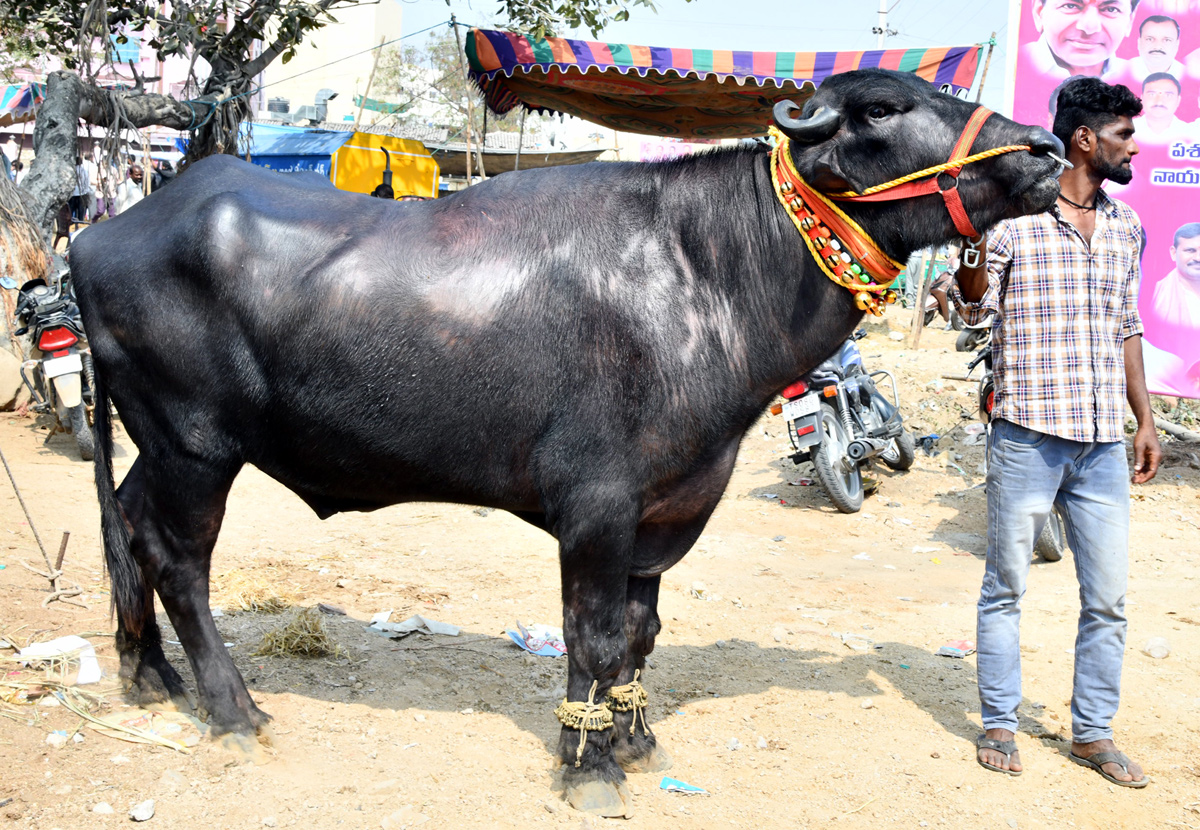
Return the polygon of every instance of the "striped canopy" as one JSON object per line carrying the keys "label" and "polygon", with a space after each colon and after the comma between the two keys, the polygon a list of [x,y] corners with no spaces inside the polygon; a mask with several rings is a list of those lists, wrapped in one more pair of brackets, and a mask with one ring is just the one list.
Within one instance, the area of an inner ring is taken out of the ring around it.
{"label": "striped canopy", "polygon": [[970,46],[847,52],[763,52],[664,48],[557,38],[535,39],[504,31],[472,29],[465,46],[472,76],[493,113],[503,114],[518,106],[542,113],[566,113],[622,131],[683,138],[747,137],[767,134],[773,103],[786,97],[801,105],[828,75],[862,68],[877,67],[913,72],[950,94],[965,91],[973,82],[981,46]]}
{"label": "striped canopy", "polygon": [[9,84],[0,89],[0,126],[6,126],[15,123],[32,120],[35,112],[45,98],[45,85],[36,83]]}

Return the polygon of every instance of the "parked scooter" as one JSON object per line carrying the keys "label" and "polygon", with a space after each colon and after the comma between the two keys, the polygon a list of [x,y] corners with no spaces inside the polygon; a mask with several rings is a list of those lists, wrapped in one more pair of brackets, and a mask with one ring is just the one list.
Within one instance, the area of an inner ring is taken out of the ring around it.
{"label": "parked scooter", "polygon": [[[866,335],[861,328],[839,348],[835,355],[783,390],[782,395],[787,401],[775,411],[787,420],[790,440],[796,451],[791,457],[794,463],[812,460],[817,478],[839,511],[853,514],[860,509],[864,498],[862,470],[877,458],[893,470],[910,469],[915,457],[915,439],[903,426],[895,380],[887,370],[866,371],[856,341]],[[892,384],[893,401],[888,401],[877,389],[874,379],[885,375]]]}
{"label": "parked scooter", "polygon": [[988,315],[985,319],[974,325],[968,325],[964,322],[961,332],[956,341],[956,350],[962,352],[970,352],[978,350],[990,342],[993,319],[993,315]]}
{"label": "parked scooter", "polygon": [[[983,369],[978,391],[979,417],[986,427],[987,446],[990,447],[995,391],[992,369],[992,353],[989,341],[968,365],[968,378],[977,366],[982,365]],[[1056,562],[1062,559],[1066,544],[1065,524],[1059,508],[1056,504],[1052,509],[1045,526],[1034,547],[1033,553],[1047,562]],[[986,473],[988,453],[985,449],[984,460],[984,468]]]}
{"label": "parked scooter", "polygon": [[92,407],[93,371],[92,361],[70,279],[70,272],[65,267],[54,273],[49,284],[41,278],[27,282],[19,289],[16,308],[17,335],[29,335],[31,339],[30,358],[21,365],[21,377],[32,396],[32,408],[39,413],[51,414],[56,418],[58,430],[72,432],[83,460],[93,460],[94,448],[90,417]]}

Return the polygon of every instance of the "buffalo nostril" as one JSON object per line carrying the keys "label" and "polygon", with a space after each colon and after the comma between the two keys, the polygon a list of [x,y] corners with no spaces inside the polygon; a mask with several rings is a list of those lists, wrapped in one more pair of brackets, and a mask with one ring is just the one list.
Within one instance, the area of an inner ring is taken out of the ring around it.
{"label": "buffalo nostril", "polygon": [[1031,149],[1030,152],[1035,155],[1046,155],[1053,154],[1059,156],[1065,156],[1065,149],[1063,143],[1054,135],[1043,128],[1033,128],[1027,139]]}

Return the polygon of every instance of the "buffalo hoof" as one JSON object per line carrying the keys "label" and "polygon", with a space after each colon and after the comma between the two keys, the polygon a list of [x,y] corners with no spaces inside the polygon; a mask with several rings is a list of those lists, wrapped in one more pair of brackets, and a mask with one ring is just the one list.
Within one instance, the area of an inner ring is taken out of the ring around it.
{"label": "buffalo hoof", "polygon": [[568,783],[566,787],[566,799],[576,810],[608,818],[632,818],[633,812],[632,797],[625,782],[617,783],[595,780]]}
{"label": "buffalo hoof", "polygon": [[272,744],[263,740],[261,729],[257,735],[248,735],[237,733],[227,733],[215,739],[220,748],[234,756],[234,761],[259,765],[267,763],[270,759],[265,749]]}
{"label": "buffalo hoof", "polygon": [[615,749],[616,760],[623,770],[628,773],[651,773],[660,772],[668,769],[672,766],[673,761],[668,752],[656,743],[650,745],[647,750],[634,754],[635,747],[628,745],[618,745]]}

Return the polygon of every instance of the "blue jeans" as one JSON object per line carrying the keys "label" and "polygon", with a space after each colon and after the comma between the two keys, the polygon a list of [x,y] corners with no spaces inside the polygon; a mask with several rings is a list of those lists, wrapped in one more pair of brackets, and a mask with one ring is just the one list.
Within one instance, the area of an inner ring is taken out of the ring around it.
{"label": "blue jeans", "polygon": [[1124,443],[1075,442],[1033,431],[1000,419],[992,428],[987,479],[988,517],[987,557],[977,616],[978,682],[984,728],[1017,731],[1017,710],[1022,697],[1019,640],[1020,603],[1024,594],[1034,546],[1055,503],[1060,507],[1076,569],[1081,605],[1074,655],[1074,688],[1072,700],[1073,741],[1084,743],[1112,737],[1110,723],[1117,710],[1127,625],[1124,607],[1128,569],[1129,479]]}

